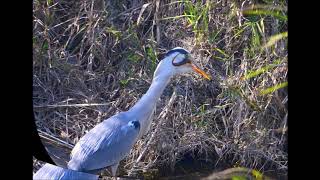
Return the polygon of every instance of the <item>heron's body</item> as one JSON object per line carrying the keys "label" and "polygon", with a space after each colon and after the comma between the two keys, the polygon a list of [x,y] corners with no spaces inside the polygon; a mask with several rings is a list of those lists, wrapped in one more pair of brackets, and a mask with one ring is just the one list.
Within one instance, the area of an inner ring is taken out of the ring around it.
{"label": "heron's body", "polygon": [[66,169],[56,166],[46,163],[43,167],[38,170],[33,176],[33,180],[98,180],[98,175],[91,174],[80,172],[75,171],[68,169]]}
{"label": "heron's body", "polygon": [[[129,153],[136,141],[149,131],[152,121],[153,114],[156,106],[156,103],[163,91],[174,75],[192,71],[193,67],[197,72],[204,73],[195,66],[191,62],[187,57],[188,52],[181,48],[175,48],[167,53],[167,55],[159,64],[156,69],[152,83],[149,89],[142,97],[132,108],[125,112],[122,112],[105,120],[89,131],[86,135],[81,138],[72,151],[71,155],[71,159],[68,164],[68,168],[79,171],[88,172],[97,172],[102,169],[107,167],[111,167],[111,172],[114,177],[119,163],[128,153]],[[135,121],[139,123],[139,128],[126,128],[129,121]]]}
{"label": "heron's body", "polygon": [[[71,155],[71,159],[68,164],[68,168],[79,171],[95,173],[104,168],[111,167],[112,174],[114,174],[120,161],[129,153],[135,142],[149,131],[152,121],[153,114],[155,109],[156,103],[169,81],[171,76],[167,76],[167,79],[161,78],[162,82],[155,79],[147,92],[132,108],[125,112],[122,112],[107,119],[100,123],[81,138],[72,151]],[[139,121],[141,126],[140,131],[134,131],[129,137],[121,133],[120,128],[131,120]]]}
{"label": "heron's body", "polygon": [[128,117],[125,111],[115,115],[97,125],[84,136],[81,138],[72,151],[71,155],[71,159],[68,164],[68,168],[73,170],[91,173],[95,173],[104,168],[109,167],[117,168],[119,161],[119,159],[123,159],[130,151],[130,150],[136,141],[137,137],[138,139],[140,124],[138,128],[132,128],[128,127],[128,123],[133,120]]}

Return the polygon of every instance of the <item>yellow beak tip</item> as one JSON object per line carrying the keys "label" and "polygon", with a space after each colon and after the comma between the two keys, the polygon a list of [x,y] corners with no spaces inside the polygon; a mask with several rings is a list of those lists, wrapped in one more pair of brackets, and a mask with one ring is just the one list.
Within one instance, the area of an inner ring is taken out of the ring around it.
{"label": "yellow beak tip", "polygon": [[205,78],[209,80],[211,80],[211,77],[202,70],[196,66],[194,65],[192,65],[193,70],[204,77]]}

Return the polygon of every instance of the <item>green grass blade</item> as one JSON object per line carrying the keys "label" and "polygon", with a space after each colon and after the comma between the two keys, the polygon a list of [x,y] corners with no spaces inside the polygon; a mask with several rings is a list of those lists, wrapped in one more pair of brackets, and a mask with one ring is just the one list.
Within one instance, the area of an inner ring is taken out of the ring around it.
{"label": "green grass blade", "polygon": [[282,62],[279,60],[277,61],[273,64],[270,64],[265,66],[253,71],[248,71],[250,72],[246,73],[242,79],[244,80],[252,78],[257,76],[268,71],[269,70],[275,67]]}
{"label": "green grass blade", "polygon": [[257,180],[262,180],[263,178],[263,174],[260,172],[254,169],[252,170],[252,174],[256,179]]}
{"label": "green grass blade", "polygon": [[283,15],[281,15],[279,11],[262,10],[256,9],[248,9],[250,10],[244,10],[243,13],[242,11],[243,15],[257,15],[272,16],[279,19],[279,20],[286,21],[287,21],[287,17]]}
{"label": "green grass blade", "polygon": [[228,58],[229,57],[231,57],[222,50],[218,48],[213,48],[213,50],[215,50],[222,54],[223,55]]}
{"label": "green grass blade", "polygon": [[263,95],[269,94],[274,92],[279,89],[286,87],[288,84],[288,82],[284,82],[279,84],[278,84],[274,86],[268,88],[260,91],[260,94]]}
{"label": "green grass blade", "polygon": [[178,15],[180,16],[175,16],[162,18],[159,20],[165,20],[172,19],[176,19],[186,17],[196,17],[193,15]]}
{"label": "green grass blade", "polygon": [[243,176],[232,176],[231,180],[247,180],[247,178]]}
{"label": "green grass blade", "polygon": [[288,36],[288,32],[285,32],[271,36],[267,43],[262,47],[265,48],[269,47],[273,45],[278,41],[282,39],[287,37]]}

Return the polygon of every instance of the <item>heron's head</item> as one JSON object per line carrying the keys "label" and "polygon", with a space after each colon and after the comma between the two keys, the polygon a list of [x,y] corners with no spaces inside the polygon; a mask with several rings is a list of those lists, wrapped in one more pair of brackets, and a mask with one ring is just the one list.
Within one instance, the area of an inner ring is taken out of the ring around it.
{"label": "heron's head", "polygon": [[155,72],[155,76],[162,74],[170,74],[174,75],[179,74],[191,72],[195,72],[201,75],[205,78],[209,80],[210,80],[210,76],[208,75],[195,64],[191,55],[188,51],[180,47],[176,47],[167,52],[164,58],[159,64]]}

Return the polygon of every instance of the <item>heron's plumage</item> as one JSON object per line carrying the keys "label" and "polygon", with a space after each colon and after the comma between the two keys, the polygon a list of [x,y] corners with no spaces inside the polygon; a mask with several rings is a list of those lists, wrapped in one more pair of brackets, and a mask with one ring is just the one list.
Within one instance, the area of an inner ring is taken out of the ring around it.
{"label": "heron's plumage", "polygon": [[68,169],[63,168],[53,165],[46,163],[43,167],[38,170],[33,176],[33,180],[98,180],[98,175],[90,174],[82,172],[75,171]]}
{"label": "heron's plumage", "polygon": [[139,133],[139,129],[128,127],[128,123],[133,119],[128,119],[125,114],[125,112],[122,112],[105,120],[96,126],[92,129],[85,135],[81,138],[72,151],[71,155],[71,159],[68,164],[68,168],[75,170],[86,172],[90,172],[96,170],[111,166],[123,159],[130,151],[130,150],[136,141]]}
{"label": "heron's plumage", "polygon": [[133,117],[140,122],[141,126],[141,128],[139,138],[146,134],[149,130],[152,123],[152,121],[153,115],[155,111],[156,103],[157,102],[166,86],[169,82],[172,75],[167,75],[164,73],[162,73],[161,76],[157,76],[152,83],[148,90],[132,108],[127,111],[128,115],[129,116],[133,118]]}

